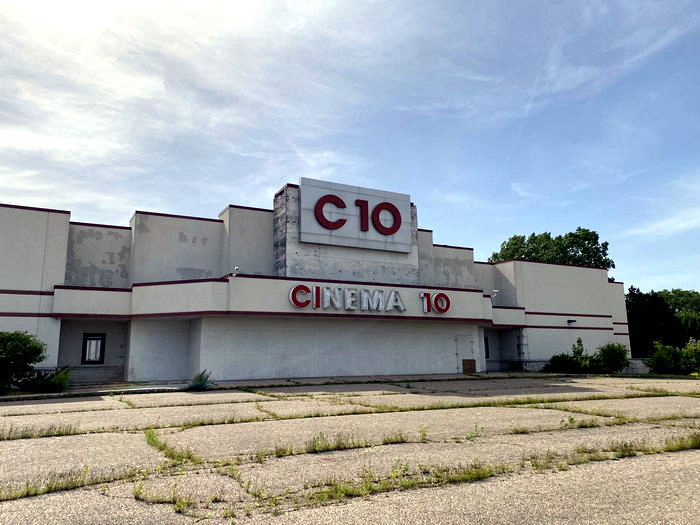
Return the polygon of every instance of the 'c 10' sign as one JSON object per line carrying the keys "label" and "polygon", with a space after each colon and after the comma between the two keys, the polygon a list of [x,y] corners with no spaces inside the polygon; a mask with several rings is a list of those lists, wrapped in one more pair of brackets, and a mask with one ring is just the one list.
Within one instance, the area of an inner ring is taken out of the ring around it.
{"label": "'c 10' sign", "polygon": [[[373,226],[380,233],[384,235],[393,235],[400,229],[402,222],[401,214],[397,207],[389,202],[381,202],[373,208],[371,216]],[[346,225],[347,219],[342,218],[331,222],[324,214],[324,206],[329,203],[339,208],[344,209],[346,205],[342,198],[333,194],[327,194],[318,199],[314,208],[314,214],[317,221],[325,228],[329,230],[336,230]],[[360,230],[364,232],[369,231],[369,204],[367,200],[361,199],[356,199],[354,204],[360,209]],[[393,222],[390,227],[385,226],[380,219],[382,211],[386,211],[391,214]]]}
{"label": "'c 10' sign", "polygon": [[300,185],[300,213],[299,240],[303,242],[409,253],[412,248],[412,235],[411,204],[409,195],[301,178]]}

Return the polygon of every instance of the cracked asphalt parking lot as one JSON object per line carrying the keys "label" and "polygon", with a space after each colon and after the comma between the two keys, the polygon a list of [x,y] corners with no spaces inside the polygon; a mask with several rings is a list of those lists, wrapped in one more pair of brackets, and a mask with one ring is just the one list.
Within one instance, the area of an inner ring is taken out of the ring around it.
{"label": "cracked asphalt parking lot", "polygon": [[226,390],[33,399],[0,401],[0,524],[237,523],[273,524],[560,523],[700,523],[700,380],[685,380],[494,374],[490,375],[298,380],[283,386],[227,383]]}

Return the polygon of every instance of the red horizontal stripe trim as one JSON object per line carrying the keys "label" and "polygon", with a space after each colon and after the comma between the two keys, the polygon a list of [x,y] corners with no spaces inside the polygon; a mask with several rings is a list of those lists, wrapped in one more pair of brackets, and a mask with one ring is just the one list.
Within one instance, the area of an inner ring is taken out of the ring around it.
{"label": "red horizontal stripe trim", "polygon": [[223,220],[219,219],[207,218],[191,216],[179,215],[163,213],[155,212],[144,211],[136,210],[134,215],[140,214],[145,215],[158,216],[162,217],[192,220],[206,221],[211,222],[223,223]]}
{"label": "red horizontal stripe trim", "polygon": [[70,221],[70,225],[94,227],[113,229],[118,229],[131,230],[131,227],[127,226],[109,225],[105,224],[93,223],[82,222]]}
{"label": "red horizontal stripe trim", "polygon": [[237,205],[230,204],[228,208],[233,208],[247,210],[264,212],[271,213],[274,211],[271,209],[266,209],[262,208]]}
{"label": "red horizontal stripe trim", "polygon": [[0,289],[0,294],[21,295],[32,295],[51,296],[55,293],[51,291],[40,291],[22,290],[18,290]]}
{"label": "red horizontal stripe trim", "polygon": [[46,314],[50,316],[65,318],[104,318],[135,319],[181,317],[220,316],[263,316],[286,317],[306,317],[335,318],[384,319],[405,320],[437,321],[482,323],[492,325],[492,320],[483,318],[456,318],[432,316],[413,316],[370,314],[346,314],[291,312],[249,311],[208,310],[208,311],[176,312],[165,312],[159,313],[122,315],[112,314],[66,313]]}
{"label": "red horizontal stripe trim", "polygon": [[54,317],[56,314],[49,313],[27,312],[0,312],[0,317],[19,317],[23,318],[28,317]]}
{"label": "red horizontal stripe trim", "polygon": [[237,278],[250,278],[304,282],[331,283],[337,284],[356,285],[401,288],[440,290],[467,292],[474,292],[483,293],[483,289],[456,288],[413,285],[378,282],[348,281],[329,279],[321,279],[297,277],[273,276],[265,275],[243,274],[240,273],[233,276]]}
{"label": "red horizontal stripe trim", "polygon": [[525,310],[525,308],[524,307],[512,306],[497,306],[495,305],[491,307],[495,309],[506,309],[521,310]]}
{"label": "red horizontal stripe trim", "polygon": [[129,314],[107,314],[85,313],[54,313],[50,316],[58,318],[63,318],[104,319],[117,319],[130,320],[133,316]]}
{"label": "red horizontal stripe trim", "polygon": [[445,248],[462,250],[473,251],[474,249],[469,247],[465,247],[457,246],[442,244],[433,244],[434,247],[438,247]]}
{"label": "red horizontal stripe trim", "polygon": [[614,335],[628,336],[629,334],[630,333],[626,333],[614,332]]}
{"label": "red horizontal stripe trim", "polygon": [[614,329],[610,327],[584,327],[572,325],[568,326],[557,326],[535,325],[527,325],[526,328],[541,329],[559,329],[582,330],[604,330],[611,331]]}
{"label": "red horizontal stripe trim", "polygon": [[46,208],[18,205],[6,204],[0,203],[0,207],[7,208],[24,210],[53,213],[68,214],[72,213],[70,211],[64,210]]}
{"label": "red horizontal stripe trim", "polygon": [[614,322],[611,324],[616,325],[627,325],[630,323],[626,322]]}
{"label": "red horizontal stripe trim", "polygon": [[591,314],[569,313],[542,312],[526,311],[525,314],[528,315],[554,316],[580,317],[610,318],[614,316],[607,314]]}
{"label": "red horizontal stripe trim", "polygon": [[121,288],[99,287],[80,286],[68,285],[55,285],[54,288],[57,289],[78,290],[87,291],[99,291],[122,292],[131,292],[131,288]]}
{"label": "red horizontal stripe trim", "polygon": [[228,277],[221,277],[219,278],[209,278],[199,279],[179,280],[165,281],[147,282],[135,283],[131,286],[133,287],[157,286],[162,285],[185,284],[197,283],[214,282],[228,282]]}

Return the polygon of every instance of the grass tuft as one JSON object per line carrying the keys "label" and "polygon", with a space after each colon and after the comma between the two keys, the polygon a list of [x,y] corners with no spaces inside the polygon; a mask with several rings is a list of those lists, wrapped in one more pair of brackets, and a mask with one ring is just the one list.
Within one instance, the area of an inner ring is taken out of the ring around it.
{"label": "grass tuft", "polygon": [[41,428],[26,427],[22,428],[11,425],[7,427],[0,428],[0,441],[7,440],[28,439],[48,437],[64,436],[81,434],[86,432],[80,430],[76,425],[52,425]]}
{"label": "grass tuft", "polygon": [[161,440],[153,429],[147,429],[144,432],[148,444],[161,452],[169,459],[176,462],[181,463],[189,462],[194,463],[201,463],[203,460],[188,448],[182,449],[172,446]]}
{"label": "grass tuft", "polygon": [[[395,444],[406,443],[408,440],[403,431],[400,430],[390,434],[385,435],[382,439],[382,444],[384,445]],[[427,436],[427,427],[426,429],[426,438]]]}
{"label": "grass tuft", "polygon": [[29,497],[37,496],[53,492],[75,489],[88,486],[120,480],[133,478],[141,472],[137,469],[131,469],[127,471],[115,471],[108,474],[96,476],[92,476],[89,471],[89,467],[86,464],[81,470],[51,475],[39,484],[32,482],[26,482],[21,489],[13,491],[8,491],[0,490],[0,501],[6,501]]}
{"label": "grass tuft", "polygon": [[322,431],[311,439],[306,445],[305,449],[306,453],[318,453],[330,451],[369,447],[373,444],[368,441],[359,439],[352,434],[342,433],[336,434],[334,438],[330,440]]}

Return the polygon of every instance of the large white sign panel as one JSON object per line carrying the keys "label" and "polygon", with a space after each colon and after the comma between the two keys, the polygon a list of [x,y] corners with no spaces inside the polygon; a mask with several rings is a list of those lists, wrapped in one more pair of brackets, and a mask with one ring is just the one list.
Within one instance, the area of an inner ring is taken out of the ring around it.
{"label": "large white sign panel", "polygon": [[304,242],[409,253],[412,247],[411,228],[411,208],[409,195],[365,188],[305,178],[300,178],[300,241]]}

